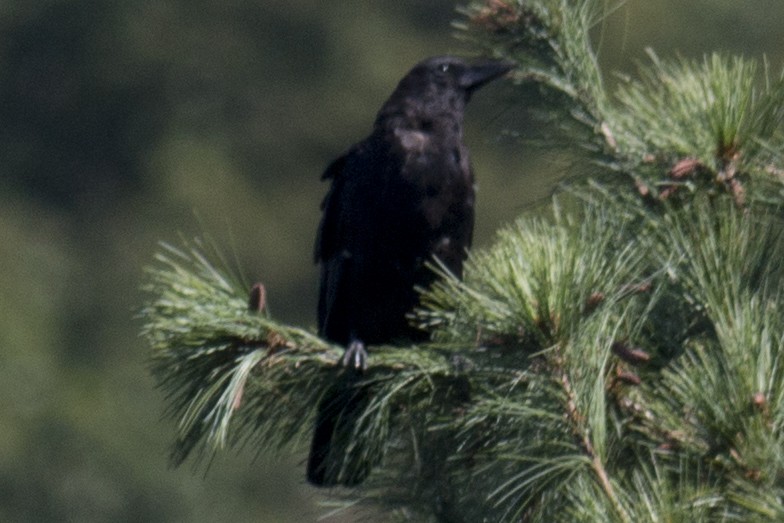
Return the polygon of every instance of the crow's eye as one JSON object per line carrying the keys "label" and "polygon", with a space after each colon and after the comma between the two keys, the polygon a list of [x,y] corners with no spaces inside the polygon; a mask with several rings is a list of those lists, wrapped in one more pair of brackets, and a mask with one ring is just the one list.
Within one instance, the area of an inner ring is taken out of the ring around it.
{"label": "crow's eye", "polygon": [[449,71],[450,67],[450,64],[444,63],[445,64],[441,64],[439,68],[441,72],[445,73]]}

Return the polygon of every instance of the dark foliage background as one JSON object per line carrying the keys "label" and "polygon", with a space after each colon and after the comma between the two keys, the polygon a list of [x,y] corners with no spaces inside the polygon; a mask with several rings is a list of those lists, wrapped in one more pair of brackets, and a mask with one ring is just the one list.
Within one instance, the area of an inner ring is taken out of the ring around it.
{"label": "dark foliage background", "polygon": [[[275,318],[308,327],[314,323],[316,272],[310,252],[324,186],[317,181],[325,164],[368,131],[376,110],[404,72],[424,55],[471,52],[451,36],[450,21],[456,17],[453,1],[345,2],[275,1],[37,1],[6,0],[0,7],[0,405],[0,519],[7,521],[217,521],[303,521],[324,512],[317,492],[304,485],[302,456],[273,456],[248,449],[234,457],[219,456],[209,472],[167,469],[166,453],[174,427],[161,419],[162,400],[146,370],[146,345],[137,337],[140,275],[159,241],[208,232],[250,281],[264,281]],[[726,0],[627,2],[609,14],[595,32],[605,71],[632,72],[649,45],[661,56],[698,57],[715,50],[757,57],[765,53],[776,72],[784,62],[784,4],[771,0],[742,3]],[[508,84],[489,87],[471,103],[467,134],[479,180],[477,244],[488,245],[496,228],[546,197],[559,177],[579,174],[579,152],[548,141],[549,129],[535,126],[529,110],[537,94]]]}

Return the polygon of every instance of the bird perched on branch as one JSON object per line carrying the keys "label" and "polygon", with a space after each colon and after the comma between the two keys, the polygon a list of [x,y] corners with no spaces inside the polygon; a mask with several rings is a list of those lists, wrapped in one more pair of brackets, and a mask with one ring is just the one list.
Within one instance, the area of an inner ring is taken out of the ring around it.
{"label": "bird perched on branch", "polygon": [[427,334],[410,325],[405,316],[418,304],[417,287],[427,287],[436,276],[425,264],[435,258],[459,278],[472,238],[474,218],[474,181],[467,148],[463,141],[463,118],[466,104],[475,90],[510,71],[512,64],[496,61],[473,62],[449,56],[429,58],[416,65],[401,81],[377,114],[372,134],[328,165],[322,179],[331,180],[331,186],[322,204],[323,213],[316,241],[315,257],[321,268],[318,321],[320,335],[347,348],[342,362],[346,372],[320,402],[306,476],[311,483],[322,486],[351,485],[361,482],[368,475],[371,464],[364,458],[364,448],[353,436],[357,416],[368,399],[366,389],[355,385],[366,365],[367,345],[423,340]]}

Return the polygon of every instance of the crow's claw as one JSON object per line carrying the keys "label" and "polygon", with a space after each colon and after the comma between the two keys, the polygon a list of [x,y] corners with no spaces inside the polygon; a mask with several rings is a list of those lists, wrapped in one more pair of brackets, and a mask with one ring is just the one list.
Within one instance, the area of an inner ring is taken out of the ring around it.
{"label": "crow's claw", "polygon": [[361,372],[367,370],[367,365],[368,353],[363,343],[358,340],[353,340],[346,349],[342,360],[342,364],[344,367],[353,369]]}

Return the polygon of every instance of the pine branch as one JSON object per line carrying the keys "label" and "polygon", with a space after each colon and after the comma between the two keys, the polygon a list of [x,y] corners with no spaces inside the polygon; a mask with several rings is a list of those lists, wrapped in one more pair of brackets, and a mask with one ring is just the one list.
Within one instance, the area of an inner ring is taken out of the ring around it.
{"label": "pine branch", "polygon": [[[277,324],[263,314],[249,310],[244,290],[229,273],[207,258],[203,242],[187,244],[181,249],[164,244],[156,259],[157,265],[148,270],[149,283],[144,287],[153,297],[140,313],[146,321],[142,331],[152,348],[151,371],[167,394],[168,414],[179,420],[177,441],[172,456],[173,464],[180,464],[196,446],[209,442],[212,446],[221,447],[226,443],[230,424],[236,412],[245,413],[248,409],[238,409],[247,393],[246,385],[250,377],[261,368],[274,375],[278,383],[269,382],[268,392],[284,397],[287,378],[294,374],[303,381],[314,378],[322,366],[337,361],[340,351],[329,346],[306,331]],[[271,430],[276,439],[286,437]],[[237,423],[249,423],[246,418]]]}
{"label": "pine branch", "polygon": [[712,189],[730,193],[739,204],[745,202],[748,178],[755,179],[752,198],[770,202],[770,191],[778,191],[784,178],[780,166],[784,160],[784,70],[777,76],[772,75],[768,64],[749,59],[712,54],[701,61],[665,61],[649,50],[651,65],[641,67],[638,79],[624,78],[616,94],[606,92],[589,32],[613,6],[598,0],[488,0],[474,3],[462,10],[467,20],[456,24],[464,37],[486,52],[519,62],[518,80],[541,86],[549,113],[566,112],[577,127],[568,127],[569,137],[594,155],[595,160],[611,170],[631,178],[641,195],[657,200],[669,199],[676,192]]}
{"label": "pine branch", "polygon": [[[262,441],[265,447],[294,445],[312,430],[312,415],[318,400],[334,379],[343,349],[329,344],[307,331],[277,323],[262,312],[248,307],[245,289],[227,269],[209,259],[202,241],[186,242],[181,249],[164,243],[156,257],[156,265],[147,270],[149,280],[145,287],[151,298],[140,314],[146,321],[142,331],[152,348],[151,370],[167,397],[169,415],[179,420],[177,441],[171,458],[177,466],[198,446],[220,449],[228,443],[237,444],[241,438]],[[450,359],[451,354],[440,350],[410,351],[397,348],[375,347],[367,379],[359,383],[378,392],[368,411],[387,411],[399,397],[417,388],[435,389],[435,381],[456,374],[455,366]],[[470,365],[472,354],[463,356],[463,364]]]}
{"label": "pine branch", "polygon": [[[434,265],[443,277],[422,295],[422,306],[410,318],[432,333],[432,342],[410,347],[374,347],[368,372],[357,385],[369,392],[353,437],[366,451],[346,468],[381,462],[358,492],[362,499],[391,508],[403,519],[450,521],[775,521],[784,519],[784,348],[781,191],[784,169],[784,78],[751,60],[712,55],[701,61],[666,61],[653,54],[637,79],[624,79],[615,95],[606,93],[589,33],[605,11],[599,0],[489,0],[468,5],[460,29],[478,47],[521,63],[519,81],[537,83],[553,112],[571,123],[565,129],[597,161],[601,182],[575,183],[554,200],[550,217],[524,217],[500,231],[493,247],[472,253],[461,282]],[[341,374],[337,362],[343,351],[307,331],[275,322],[263,309],[258,286],[248,306],[247,289],[201,245],[186,243],[181,249],[164,245],[148,275],[144,333],[152,348],[151,371],[167,394],[168,413],[179,421],[173,461],[180,464],[194,449],[206,454],[228,446],[299,449],[311,432],[315,406]]]}

